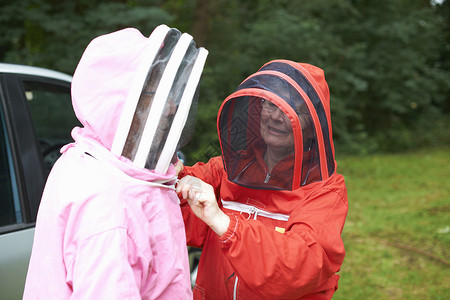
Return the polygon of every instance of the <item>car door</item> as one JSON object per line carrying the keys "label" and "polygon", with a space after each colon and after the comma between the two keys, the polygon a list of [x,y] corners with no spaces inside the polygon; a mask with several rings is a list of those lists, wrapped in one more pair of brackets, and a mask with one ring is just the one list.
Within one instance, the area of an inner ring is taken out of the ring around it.
{"label": "car door", "polygon": [[2,299],[21,299],[33,240],[34,228],[38,207],[47,176],[52,166],[58,157],[61,146],[71,141],[70,132],[75,125],[79,125],[72,108],[70,94],[70,76],[54,76],[48,77],[32,69],[27,69],[25,73],[15,72],[0,73],[0,206],[0,291]]}

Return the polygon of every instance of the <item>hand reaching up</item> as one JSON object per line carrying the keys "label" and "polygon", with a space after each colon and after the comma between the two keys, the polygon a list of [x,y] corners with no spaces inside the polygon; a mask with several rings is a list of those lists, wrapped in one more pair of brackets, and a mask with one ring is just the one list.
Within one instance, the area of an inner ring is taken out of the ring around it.
{"label": "hand reaching up", "polygon": [[177,183],[176,192],[182,196],[182,198],[186,199],[195,215],[208,225],[217,235],[221,236],[225,233],[229,225],[230,221],[229,217],[219,208],[213,187],[198,178],[190,176],[185,176]]}

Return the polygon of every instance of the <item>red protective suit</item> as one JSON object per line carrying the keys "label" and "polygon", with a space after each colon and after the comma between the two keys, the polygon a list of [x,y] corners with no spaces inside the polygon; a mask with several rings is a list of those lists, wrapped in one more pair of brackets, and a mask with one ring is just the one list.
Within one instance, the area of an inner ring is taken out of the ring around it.
{"label": "red protective suit", "polygon": [[[338,272],[343,261],[345,253],[341,235],[348,209],[346,189],[343,176],[336,173],[329,108],[329,92],[322,70],[310,65],[280,60],[270,62],[243,82],[234,93],[226,99],[219,110],[218,127],[222,156],[213,158],[207,163],[198,163],[192,167],[186,167],[180,176],[191,175],[199,178],[213,186],[220,206],[229,217],[231,221],[226,233],[220,237],[194,215],[186,201],[181,202],[186,229],[188,245],[202,248],[196,284],[194,288],[194,299],[330,299],[337,288]],[[294,133],[295,151],[283,160],[269,172],[264,160],[265,147],[259,129],[261,108],[260,99],[271,101],[289,118]]]}

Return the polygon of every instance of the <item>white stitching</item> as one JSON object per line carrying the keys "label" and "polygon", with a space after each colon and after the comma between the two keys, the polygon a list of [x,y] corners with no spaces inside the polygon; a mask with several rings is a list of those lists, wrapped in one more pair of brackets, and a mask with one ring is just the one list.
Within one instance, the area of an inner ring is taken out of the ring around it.
{"label": "white stitching", "polygon": [[236,223],[231,235],[226,240],[222,241],[221,242],[221,243],[225,243],[232,238],[235,233],[236,227],[237,229],[238,222],[238,218],[235,216],[234,216],[236,220]]}

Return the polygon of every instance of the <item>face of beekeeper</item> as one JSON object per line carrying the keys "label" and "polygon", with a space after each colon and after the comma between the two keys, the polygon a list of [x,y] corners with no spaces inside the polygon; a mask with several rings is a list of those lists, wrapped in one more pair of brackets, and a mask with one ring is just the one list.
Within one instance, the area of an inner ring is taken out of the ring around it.
{"label": "face of beekeeper", "polygon": [[294,152],[294,137],[291,122],[287,116],[274,104],[266,100],[262,100],[261,119],[260,133],[267,146],[267,151],[275,152],[279,155],[284,155],[286,156]]}

